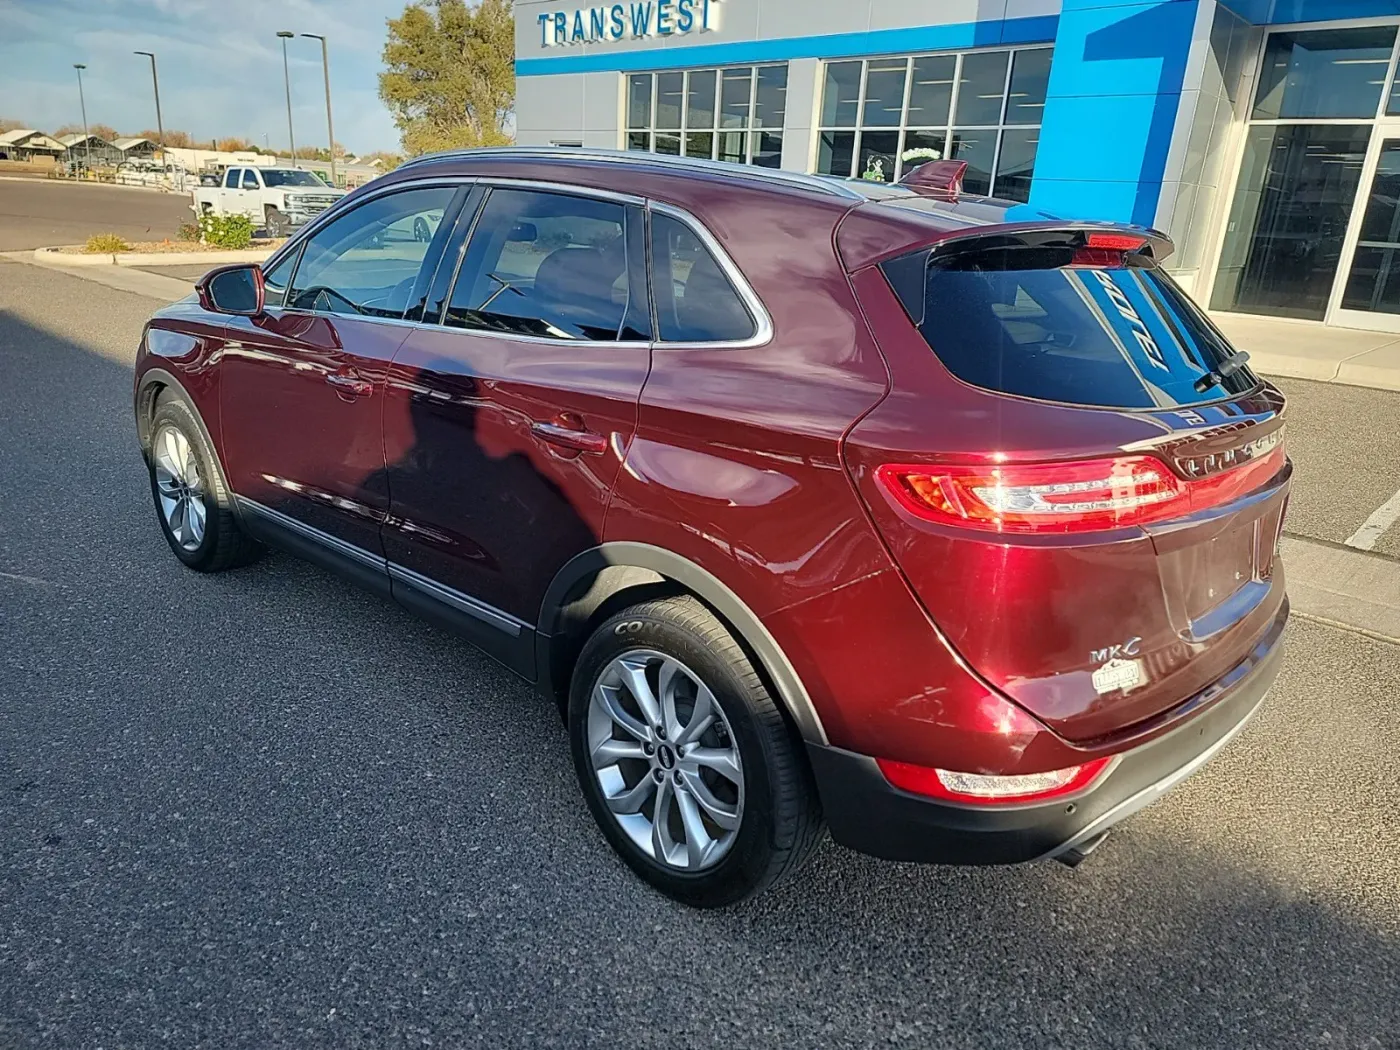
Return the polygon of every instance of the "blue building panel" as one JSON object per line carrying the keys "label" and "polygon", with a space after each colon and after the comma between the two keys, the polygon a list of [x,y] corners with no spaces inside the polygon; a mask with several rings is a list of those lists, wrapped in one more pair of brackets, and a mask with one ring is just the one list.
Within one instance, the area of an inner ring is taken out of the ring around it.
{"label": "blue building panel", "polygon": [[1154,3],[1126,3],[1115,0],[1066,0],[1060,20],[1038,152],[1031,204],[1074,216],[1151,224],[1155,218],[1176,120],[1198,7],[1198,0],[1166,0]]}

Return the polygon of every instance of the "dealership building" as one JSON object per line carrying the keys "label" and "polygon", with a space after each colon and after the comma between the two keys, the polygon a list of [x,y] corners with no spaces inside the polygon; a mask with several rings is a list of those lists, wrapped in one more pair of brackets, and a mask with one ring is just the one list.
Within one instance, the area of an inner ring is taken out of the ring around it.
{"label": "dealership building", "polygon": [[1400,331],[1400,84],[1396,75],[1400,0],[652,0],[584,5],[556,0],[516,0],[517,136],[522,144],[601,147],[691,155],[740,163],[890,181],[926,158],[966,160],[965,191],[1013,199],[1064,217],[1111,219],[1157,226],[1177,242],[1171,268],[1196,297],[1216,310],[1293,318],[1301,322]]}

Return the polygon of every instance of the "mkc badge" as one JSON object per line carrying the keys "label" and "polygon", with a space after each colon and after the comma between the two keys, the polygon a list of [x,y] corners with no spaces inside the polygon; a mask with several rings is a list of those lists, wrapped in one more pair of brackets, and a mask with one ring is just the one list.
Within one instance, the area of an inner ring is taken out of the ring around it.
{"label": "mkc badge", "polygon": [[1094,650],[1091,654],[1091,661],[1103,664],[1092,675],[1092,681],[1096,691],[1099,695],[1120,690],[1126,693],[1144,683],[1146,677],[1142,661],[1134,658],[1140,651],[1142,638],[1134,637],[1122,643],[1105,649]]}

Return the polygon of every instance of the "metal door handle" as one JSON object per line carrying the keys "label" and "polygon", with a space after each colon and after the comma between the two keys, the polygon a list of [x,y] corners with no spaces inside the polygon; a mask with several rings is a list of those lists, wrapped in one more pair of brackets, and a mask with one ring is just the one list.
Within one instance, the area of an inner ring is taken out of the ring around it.
{"label": "metal door handle", "polygon": [[327,373],[324,380],[339,391],[358,397],[367,397],[373,393],[373,383],[367,380],[343,373]]}
{"label": "metal door handle", "polygon": [[531,432],[544,441],[557,446],[584,453],[601,455],[607,451],[608,442],[605,436],[590,431],[575,429],[555,424],[543,423],[532,423]]}

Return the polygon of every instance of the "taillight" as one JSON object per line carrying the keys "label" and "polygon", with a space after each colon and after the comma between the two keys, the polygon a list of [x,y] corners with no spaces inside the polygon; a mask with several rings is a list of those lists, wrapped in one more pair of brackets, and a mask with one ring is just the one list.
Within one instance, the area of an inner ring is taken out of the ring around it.
{"label": "taillight", "polygon": [[1087,248],[1094,249],[1103,249],[1124,252],[1133,252],[1141,250],[1147,244],[1147,238],[1140,235],[1097,231],[1088,233],[1085,242]]}
{"label": "taillight", "polygon": [[1016,804],[1049,800],[1075,794],[1088,789],[1104,776],[1115,759],[1111,756],[1064,769],[1040,773],[997,776],[952,771],[877,758],[877,765],[885,777],[893,786],[912,793],[969,804],[992,805]]}
{"label": "taillight", "polygon": [[877,469],[876,476],[889,494],[910,513],[932,522],[1004,533],[1075,533],[1141,526],[1224,503],[1260,486],[1282,466],[1283,450],[1280,446],[1269,456],[1207,478],[1184,481],[1156,456],[1140,455],[1062,462],[1018,464],[988,464],[886,465]]}
{"label": "taillight", "polygon": [[889,492],[912,513],[935,522],[1002,532],[1071,532],[1113,529],[1174,516],[1185,510],[1185,486],[1162,461],[1146,455],[1107,459],[1035,464],[905,466],[889,465],[879,468],[878,476]]}

